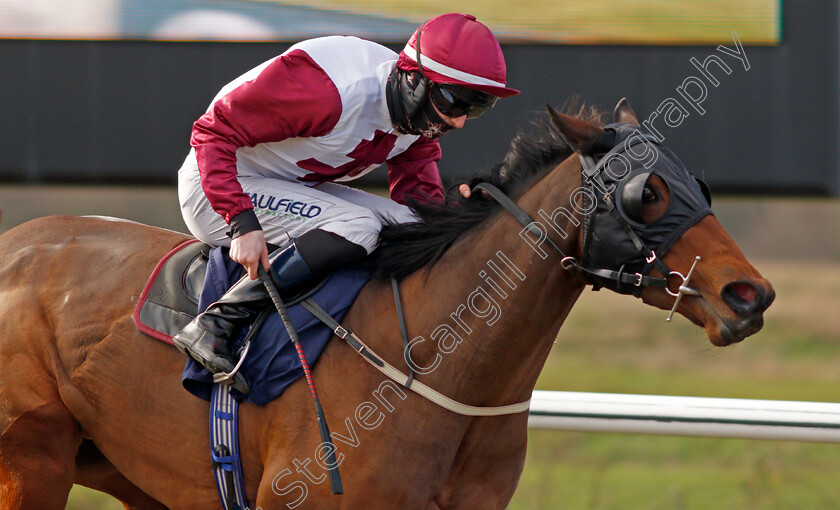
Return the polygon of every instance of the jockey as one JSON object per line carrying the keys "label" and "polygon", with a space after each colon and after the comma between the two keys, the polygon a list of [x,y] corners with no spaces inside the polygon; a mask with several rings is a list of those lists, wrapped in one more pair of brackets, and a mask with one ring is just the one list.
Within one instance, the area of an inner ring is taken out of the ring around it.
{"label": "jockey", "polygon": [[[376,248],[382,221],[409,222],[415,218],[405,204],[408,200],[435,201],[444,199],[437,164],[442,154],[437,138],[491,108],[498,98],[519,94],[506,86],[506,67],[499,43],[488,28],[469,15],[450,13],[430,19],[417,29],[399,55],[384,46],[354,37],[332,36],[303,41],[224,86],[205,113],[193,124],[191,150],[179,172],[179,200],[186,225],[199,240],[214,246],[229,246],[231,258],[245,267],[249,273],[173,338],[177,347],[213,372],[230,372],[234,365],[228,341],[235,328],[253,318],[268,296],[257,276],[259,263],[268,270],[285,296],[294,295],[310,280],[364,257]],[[338,184],[360,177],[383,163],[387,165],[391,200]],[[247,383],[241,376],[233,385],[247,393]],[[266,242],[283,247],[269,254]]]}

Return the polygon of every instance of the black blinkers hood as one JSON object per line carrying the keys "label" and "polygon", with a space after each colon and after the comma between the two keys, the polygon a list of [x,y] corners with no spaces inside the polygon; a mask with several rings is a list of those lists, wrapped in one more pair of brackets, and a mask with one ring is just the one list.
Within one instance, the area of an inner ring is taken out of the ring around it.
{"label": "black blinkers hood", "polygon": [[[661,272],[668,269],[660,260],[677,239],[687,230],[707,215],[712,214],[707,192],[671,150],[659,144],[657,140],[638,126],[623,124],[611,124],[605,127],[605,134],[598,140],[597,145],[606,145],[602,149],[594,148],[592,158],[581,156],[584,167],[584,186],[589,188],[596,199],[595,204],[584,204],[584,209],[591,211],[584,219],[584,242],[582,263],[583,269],[607,269],[626,273],[647,275],[655,265]],[[647,224],[638,221],[645,175],[655,174],[662,178],[670,192],[670,201],[666,211],[661,217]],[[618,292],[639,295],[641,288],[599,278],[590,273],[588,278],[595,287],[605,286]]]}

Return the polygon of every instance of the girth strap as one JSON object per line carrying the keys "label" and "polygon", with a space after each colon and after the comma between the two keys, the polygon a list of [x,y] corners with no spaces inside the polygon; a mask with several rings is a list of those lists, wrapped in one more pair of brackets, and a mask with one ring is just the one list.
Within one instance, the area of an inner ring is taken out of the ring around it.
{"label": "girth strap", "polygon": [[244,510],[248,508],[241,462],[239,455],[238,430],[238,403],[230,394],[230,386],[226,384],[213,384],[210,406],[210,442],[214,476],[222,508],[226,510]]}
{"label": "girth strap", "polygon": [[455,413],[467,416],[483,417],[516,414],[528,411],[530,404],[530,400],[505,406],[493,407],[472,406],[458,402],[440,393],[419,381],[415,380],[409,385],[409,376],[380,358],[357,336],[351,331],[344,328],[314,301],[309,298],[301,302],[302,306],[334,331],[335,334],[344,340],[367,361],[385,375],[399,384],[406,387],[441,407]]}

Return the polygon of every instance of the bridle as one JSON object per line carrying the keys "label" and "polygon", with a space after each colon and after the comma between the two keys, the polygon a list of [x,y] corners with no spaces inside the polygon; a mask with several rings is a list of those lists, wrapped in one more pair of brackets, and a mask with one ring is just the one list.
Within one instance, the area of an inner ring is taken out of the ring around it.
{"label": "bridle", "polygon": [[[561,257],[560,265],[564,269],[575,273],[584,283],[593,285],[595,291],[604,286],[625,294],[626,289],[633,289],[629,292],[638,298],[645,287],[653,287],[664,288],[667,293],[676,299],[666,321],[670,322],[675,311],[683,296],[700,296],[700,292],[688,285],[697,263],[701,260],[700,256],[696,257],[689,271],[684,275],[678,271],[671,270],[652,249],[648,248],[616,206],[615,199],[603,179],[601,173],[613,158],[633,146],[645,142],[660,143],[654,136],[644,133],[638,135],[617,144],[596,162],[591,156],[579,154],[583,184],[599,199],[606,205],[609,215],[616,219],[639,253],[644,255],[646,263],[645,268],[640,272],[624,271],[625,264],[616,270],[585,265],[574,257],[566,254],[551,238],[544,234],[543,230],[533,219],[499,188],[487,182],[478,183],[473,188],[473,192],[480,191],[486,192],[532,234],[543,241]],[[595,211],[587,217],[584,227],[584,244],[583,248],[584,260],[591,247],[592,231],[590,218],[595,215]],[[668,284],[672,277],[679,278],[680,282],[677,292],[671,291]],[[647,274],[655,266],[664,277],[651,276]]]}

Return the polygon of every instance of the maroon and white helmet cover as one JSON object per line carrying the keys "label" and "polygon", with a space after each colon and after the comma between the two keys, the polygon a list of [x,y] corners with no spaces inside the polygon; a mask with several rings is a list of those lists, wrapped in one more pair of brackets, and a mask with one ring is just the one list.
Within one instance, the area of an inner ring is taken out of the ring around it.
{"label": "maroon and white helmet cover", "polygon": [[415,31],[400,54],[397,66],[406,71],[418,71],[416,43],[418,30],[422,29],[420,59],[423,71],[432,82],[440,84],[456,84],[483,91],[501,98],[519,94],[518,90],[506,87],[506,65],[500,45],[492,32],[472,15],[455,13],[449,13],[432,18]]}

